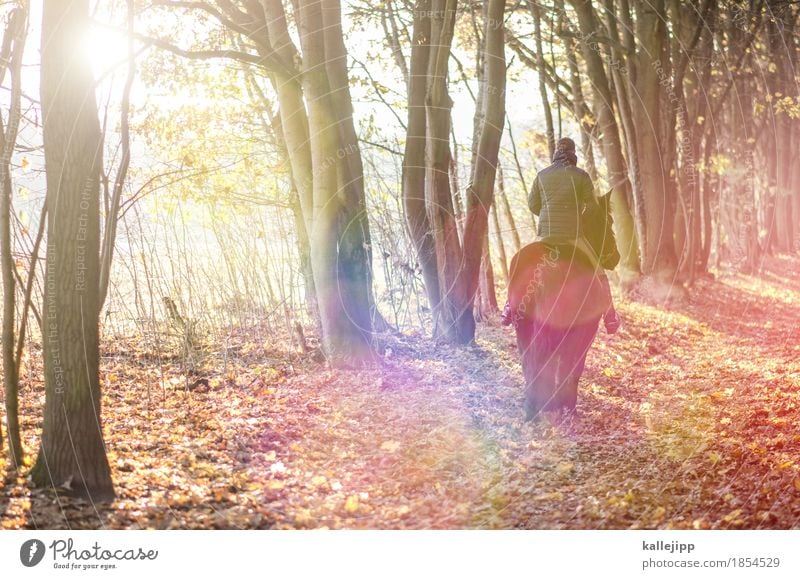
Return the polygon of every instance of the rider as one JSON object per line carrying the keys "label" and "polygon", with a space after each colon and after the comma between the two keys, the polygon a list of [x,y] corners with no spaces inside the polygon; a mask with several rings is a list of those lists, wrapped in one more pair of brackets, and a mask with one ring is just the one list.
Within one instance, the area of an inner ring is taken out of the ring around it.
{"label": "rider", "polygon": [[604,320],[608,333],[617,332],[620,322],[612,301],[608,279],[603,270],[598,264],[598,257],[584,237],[581,227],[581,216],[585,213],[592,215],[599,215],[600,209],[594,194],[593,184],[588,174],[577,166],[576,146],[571,138],[560,138],[556,145],[552,164],[538,173],[528,199],[530,211],[539,216],[537,241],[574,245],[583,251],[598,269],[598,276],[607,296],[609,306],[604,316]]}

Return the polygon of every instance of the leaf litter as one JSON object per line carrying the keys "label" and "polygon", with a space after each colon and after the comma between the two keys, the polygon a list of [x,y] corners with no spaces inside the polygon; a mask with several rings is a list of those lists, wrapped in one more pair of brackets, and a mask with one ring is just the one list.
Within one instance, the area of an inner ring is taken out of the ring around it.
{"label": "leaf litter", "polygon": [[[93,505],[51,490],[31,489],[26,477],[32,455],[18,474],[8,470],[0,488],[0,527],[7,528],[249,529],[344,528],[378,529],[793,528],[800,526],[800,344],[800,260],[775,257],[761,278],[735,274],[698,282],[687,303],[672,306],[622,301],[623,327],[616,336],[598,335],[580,385],[577,415],[549,414],[531,424],[523,422],[521,371],[513,334],[493,320],[480,326],[476,343],[462,348],[438,344],[416,333],[382,336],[381,349],[393,352],[378,365],[358,370],[334,371],[277,343],[262,344],[243,331],[227,337],[225,358],[209,344],[200,382],[185,375],[177,359],[155,359],[135,338],[106,340],[102,368],[104,433],[117,494],[114,503]],[[37,449],[44,395],[40,352],[31,353],[21,393],[21,417],[27,452]]]}

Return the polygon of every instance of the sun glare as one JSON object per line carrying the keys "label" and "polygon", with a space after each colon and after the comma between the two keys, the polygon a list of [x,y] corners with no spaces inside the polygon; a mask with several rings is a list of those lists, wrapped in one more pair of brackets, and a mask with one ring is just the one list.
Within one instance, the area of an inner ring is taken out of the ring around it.
{"label": "sun glare", "polygon": [[117,66],[124,64],[127,54],[127,40],[125,35],[121,32],[97,25],[92,25],[82,40],[82,50],[91,63],[96,77],[104,76]]}

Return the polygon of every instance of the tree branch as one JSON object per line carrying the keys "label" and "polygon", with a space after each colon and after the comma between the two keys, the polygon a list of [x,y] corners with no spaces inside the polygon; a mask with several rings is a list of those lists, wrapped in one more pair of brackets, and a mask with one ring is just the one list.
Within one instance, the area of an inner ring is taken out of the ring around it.
{"label": "tree branch", "polygon": [[152,6],[202,11],[208,14],[214,18],[225,27],[245,36],[249,36],[250,31],[245,27],[238,24],[210,5],[204,2],[177,0],[153,0]]}

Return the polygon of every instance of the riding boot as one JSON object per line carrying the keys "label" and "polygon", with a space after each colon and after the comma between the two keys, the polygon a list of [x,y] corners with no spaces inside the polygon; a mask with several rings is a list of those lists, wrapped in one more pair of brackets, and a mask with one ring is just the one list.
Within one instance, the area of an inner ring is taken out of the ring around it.
{"label": "riding boot", "polygon": [[610,285],[608,278],[604,271],[601,271],[598,276],[602,290],[606,299],[606,307],[604,317],[604,324],[608,334],[615,334],[618,330],[621,324],[621,320],[614,306]]}

